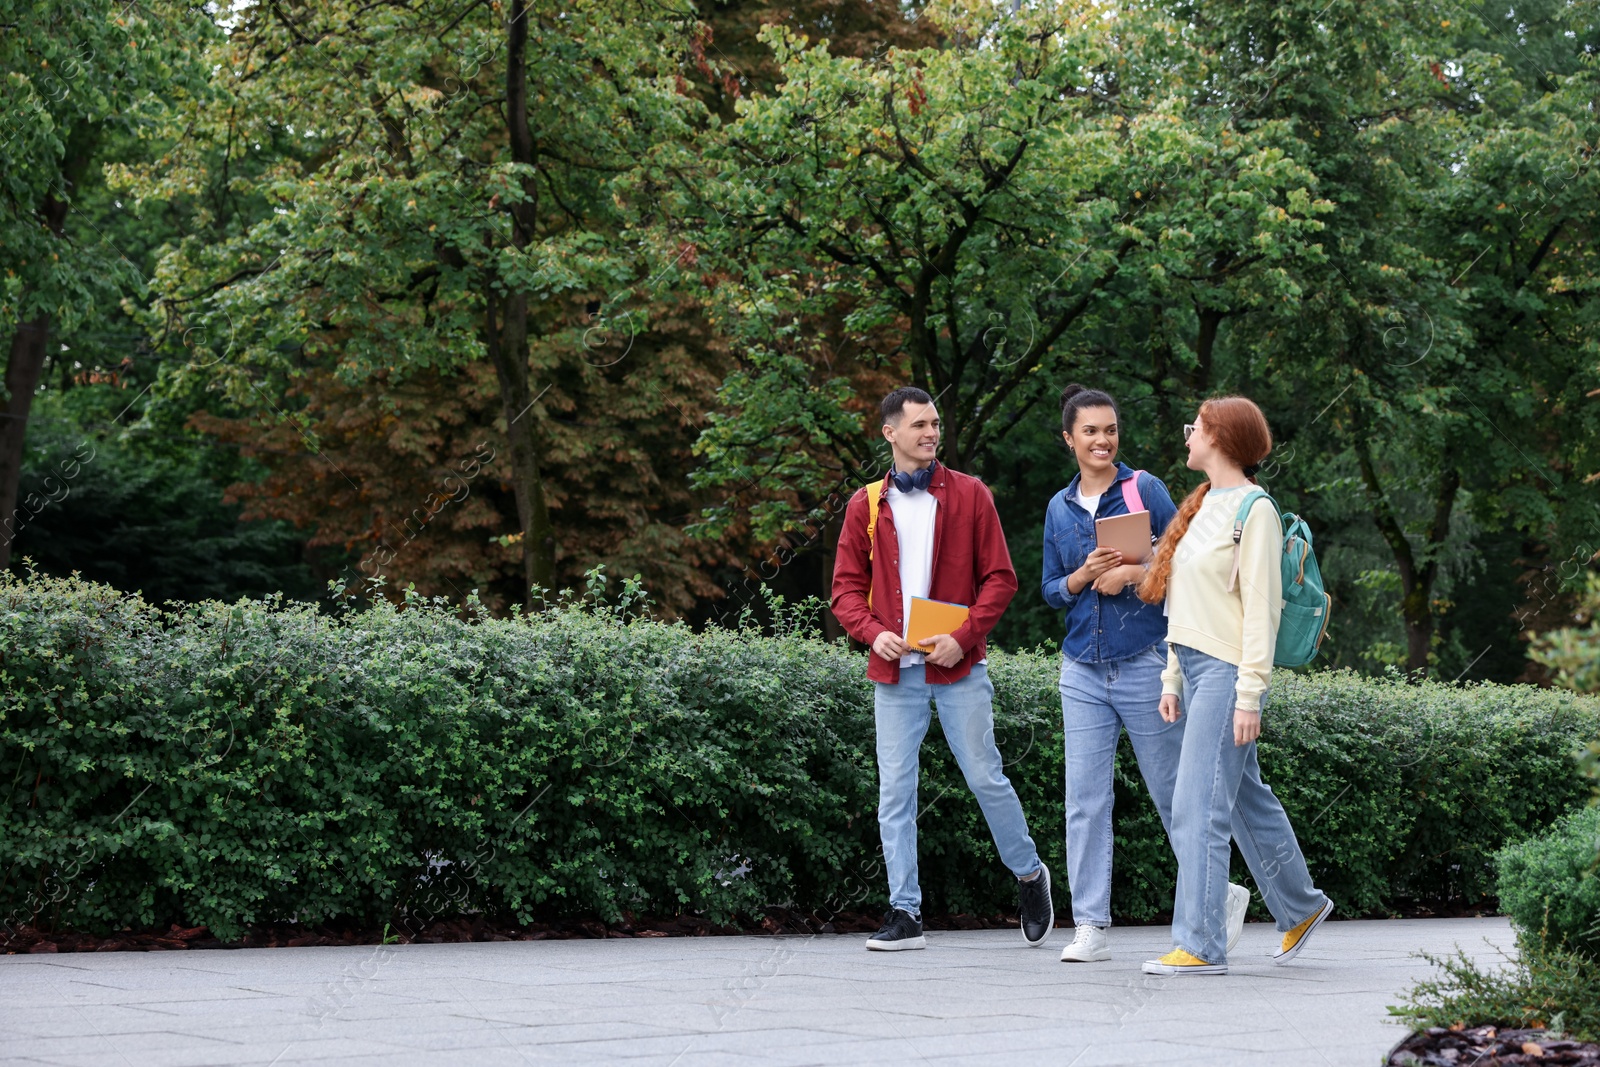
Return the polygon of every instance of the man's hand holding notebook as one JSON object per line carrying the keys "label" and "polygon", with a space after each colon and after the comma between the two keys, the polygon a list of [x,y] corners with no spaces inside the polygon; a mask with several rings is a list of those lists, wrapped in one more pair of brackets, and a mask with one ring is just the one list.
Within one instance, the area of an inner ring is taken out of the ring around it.
{"label": "man's hand holding notebook", "polygon": [[928,655],[935,666],[951,666],[961,658],[960,645],[955,645],[955,658],[946,664],[938,655],[940,642],[936,642],[934,638],[947,637],[967,621],[969,614],[969,606],[917,597],[913,597],[904,639],[909,644]]}

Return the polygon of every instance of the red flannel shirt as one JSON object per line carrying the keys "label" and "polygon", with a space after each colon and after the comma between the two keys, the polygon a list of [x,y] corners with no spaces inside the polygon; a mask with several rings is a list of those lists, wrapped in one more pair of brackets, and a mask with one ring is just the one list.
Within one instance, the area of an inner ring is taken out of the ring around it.
{"label": "red flannel shirt", "polygon": [[[930,598],[969,606],[969,620],[951,634],[965,654],[954,667],[925,666],[929,684],[957,682],[986,654],[986,636],[997,623],[1019,586],[989,488],[979,479],[938,464],[929,490],[937,500],[933,541]],[[850,636],[870,646],[885,629],[903,636],[905,629],[897,537],[887,496],[890,480],[887,476],[880,485],[859,489],[849,501],[837,547],[832,588],[832,611]],[[869,679],[879,682],[898,683],[900,666],[869,651]],[[867,536],[869,490],[882,494],[875,540],[875,557],[870,563]],[[869,583],[873,607],[868,607]]]}

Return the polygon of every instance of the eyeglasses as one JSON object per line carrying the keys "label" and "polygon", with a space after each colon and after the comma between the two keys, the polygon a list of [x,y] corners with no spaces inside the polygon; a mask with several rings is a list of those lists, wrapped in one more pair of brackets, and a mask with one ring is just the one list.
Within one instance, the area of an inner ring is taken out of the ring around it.
{"label": "eyeglasses", "polygon": [[1197,424],[1184,424],[1183,429],[1184,441],[1187,443],[1197,429]]}

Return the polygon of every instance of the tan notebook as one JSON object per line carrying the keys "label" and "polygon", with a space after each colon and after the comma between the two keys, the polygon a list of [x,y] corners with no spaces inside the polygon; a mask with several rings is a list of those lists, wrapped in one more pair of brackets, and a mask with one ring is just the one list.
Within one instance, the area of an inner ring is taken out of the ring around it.
{"label": "tan notebook", "polygon": [[910,644],[920,648],[933,636],[951,633],[965,623],[969,616],[969,608],[963,605],[917,597],[913,597],[904,639]]}
{"label": "tan notebook", "polygon": [[1095,520],[1096,546],[1100,548],[1110,548],[1121,551],[1124,563],[1143,563],[1150,559],[1153,553],[1150,514],[1147,510]]}

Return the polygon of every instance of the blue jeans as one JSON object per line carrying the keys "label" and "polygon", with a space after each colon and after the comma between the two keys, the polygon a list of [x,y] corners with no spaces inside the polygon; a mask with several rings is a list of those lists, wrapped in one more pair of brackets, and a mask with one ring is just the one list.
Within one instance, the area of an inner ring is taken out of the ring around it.
{"label": "blue jeans", "polygon": [[1226,962],[1226,896],[1231,853],[1229,839],[1231,832],[1280,931],[1286,932],[1321,909],[1328,897],[1314,886],[1288,817],[1272,790],[1261,780],[1256,743],[1236,747],[1233,734],[1237,667],[1193,649],[1174,644],[1183,677],[1182,712],[1187,720],[1174,795],[1172,840],[1179,867],[1173,925],[1173,944],[1210,963]]}
{"label": "blue jeans", "polygon": [[880,783],[879,823],[889,881],[891,906],[920,916],[921,894],[918,879],[917,839],[919,751],[930,724],[930,701],[937,704],[940,725],[952,752],[984,814],[1003,862],[1020,878],[1039,870],[1041,863],[1016,793],[1003,771],[1003,761],[995,742],[992,706],[993,687],[984,665],[975,665],[968,676],[952,684],[928,685],[923,665],[901,667],[898,684],[874,683],[877,761]]}
{"label": "blue jeans", "polygon": [[1066,842],[1073,917],[1076,924],[1109,927],[1113,852],[1113,789],[1114,761],[1121,730],[1126,727],[1142,775],[1167,833],[1171,832],[1172,799],[1183,742],[1184,719],[1168,725],[1160,716],[1161,674],[1166,664],[1165,642],[1125,659],[1092,664],[1064,658],[1059,681],[1064,729]]}

